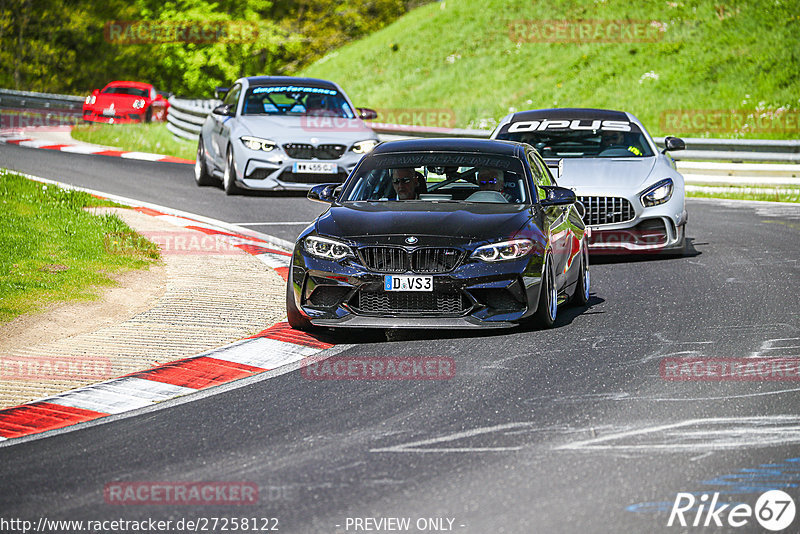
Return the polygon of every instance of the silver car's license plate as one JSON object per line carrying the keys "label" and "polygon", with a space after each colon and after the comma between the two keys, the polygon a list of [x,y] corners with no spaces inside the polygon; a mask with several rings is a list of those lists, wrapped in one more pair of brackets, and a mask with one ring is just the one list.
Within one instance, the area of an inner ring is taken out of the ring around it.
{"label": "silver car's license plate", "polygon": [[335,174],[338,172],[337,163],[309,162],[295,162],[293,165],[293,173],[305,173],[328,174]]}
{"label": "silver car's license plate", "polygon": [[385,291],[424,291],[429,292],[433,291],[433,276],[399,275],[385,275],[384,287]]}

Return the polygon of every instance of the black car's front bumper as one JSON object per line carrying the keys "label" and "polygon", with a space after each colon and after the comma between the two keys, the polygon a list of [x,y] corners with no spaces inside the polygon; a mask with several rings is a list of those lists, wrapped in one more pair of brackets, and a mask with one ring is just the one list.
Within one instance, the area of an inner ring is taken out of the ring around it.
{"label": "black car's front bumper", "polygon": [[529,256],[518,260],[488,264],[478,261],[465,261],[449,273],[433,274],[434,288],[432,292],[389,292],[384,289],[384,274],[368,270],[355,259],[338,262],[318,259],[304,254],[296,249],[293,258],[289,282],[292,288],[288,298],[294,298],[296,307],[316,326],[362,328],[491,328],[511,327],[536,311],[541,277],[541,259]]}

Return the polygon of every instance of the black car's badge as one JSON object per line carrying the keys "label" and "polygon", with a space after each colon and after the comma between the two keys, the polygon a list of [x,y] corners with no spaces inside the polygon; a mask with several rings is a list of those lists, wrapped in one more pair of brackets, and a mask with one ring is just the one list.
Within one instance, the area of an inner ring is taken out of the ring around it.
{"label": "black car's badge", "polygon": [[414,244],[418,242],[418,238],[417,238],[413,236],[410,236],[405,238],[405,242],[408,244]]}

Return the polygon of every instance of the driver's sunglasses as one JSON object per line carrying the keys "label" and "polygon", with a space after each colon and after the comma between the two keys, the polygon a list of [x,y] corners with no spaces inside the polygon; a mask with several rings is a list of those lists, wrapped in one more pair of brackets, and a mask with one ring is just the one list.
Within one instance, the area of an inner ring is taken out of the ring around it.
{"label": "driver's sunglasses", "polygon": [[404,177],[402,178],[395,178],[391,181],[395,184],[403,183],[406,184],[411,183],[413,179],[410,177]]}
{"label": "driver's sunglasses", "polygon": [[479,179],[479,184],[482,185],[496,184],[497,183],[497,179],[493,178],[491,179]]}

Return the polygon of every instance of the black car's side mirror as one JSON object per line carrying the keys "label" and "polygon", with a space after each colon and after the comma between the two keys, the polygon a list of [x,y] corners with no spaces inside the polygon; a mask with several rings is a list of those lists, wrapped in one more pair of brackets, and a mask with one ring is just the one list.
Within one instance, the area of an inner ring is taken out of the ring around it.
{"label": "black car's side mirror", "polygon": [[235,108],[229,104],[222,104],[213,109],[212,112],[213,114],[225,116],[234,116],[235,112]]}
{"label": "black car's side mirror", "polygon": [[315,186],[308,191],[307,198],[311,200],[327,203],[333,203],[336,199],[337,189],[342,185],[337,183],[330,183],[326,184],[322,184]]}
{"label": "black car's side mirror", "polygon": [[577,201],[576,195],[571,189],[555,186],[541,186],[546,192],[546,198],[540,199],[540,205],[545,206],[563,206],[573,204]]}
{"label": "black car's side mirror", "polygon": [[665,139],[665,147],[662,153],[666,153],[668,151],[685,150],[685,143],[682,139],[675,137],[671,136],[667,136]]}
{"label": "black car's side mirror", "polygon": [[359,117],[363,120],[372,120],[378,118],[378,113],[374,109],[366,108],[357,108],[359,113]]}

